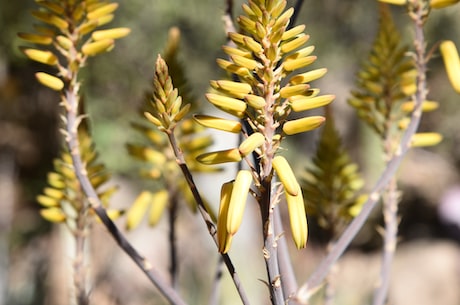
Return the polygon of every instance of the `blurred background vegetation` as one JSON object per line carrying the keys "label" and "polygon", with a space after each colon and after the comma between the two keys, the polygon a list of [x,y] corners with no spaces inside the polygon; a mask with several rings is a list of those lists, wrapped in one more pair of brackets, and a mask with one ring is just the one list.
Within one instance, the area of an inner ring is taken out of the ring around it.
{"label": "blurred background vegetation", "polygon": [[[63,270],[56,267],[60,262],[65,266],[70,262],[56,240],[65,231],[51,227],[40,218],[35,197],[46,183],[46,175],[60,147],[58,95],[35,82],[34,73],[43,67],[26,59],[17,48],[22,44],[15,34],[31,31],[33,20],[29,12],[37,7],[32,0],[3,1],[0,5],[0,303],[11,305],[70,304],[66,298],[60,299],[55,293]],[[215,63],[215,58],[223,56],[220,46],[226,42],[222,18],[225,1],[207,0],[153,0],[149,1],[132,0],[121,2],[113,25],[130,27],[132,31],[128,37],[118,41],[114,50],[89,63],[83,75],[85,96],[95,139],[102,160],[114,174],[125,193],[118,197],[122,207],[126,207],[143,185],[137,178],[138,164],[129,157],[124,146],[126,142],[136,140],[137,135],[128,125],[138,118],[138,108],[153,76],[154,59],[164,46],[168,29],[176,25],[182,32],[181,58],[187,69],[187,76],[196,96],[202,97],[205,112],[209,112],[203,97],[210,79],[216,79],[222,73]],[[440,57],[436,53],[429,66],[430,98],[441,103],[440,109],[424,117],[421,129],[440,131],[446,139],[436,148],[412,152],[401,173],[402,187],[405,193],[401,207],[402,218],[401,229],[402,243],[414,240],[444,241],[457,246],[460,239],[460,199],[458,172],[460,168],[460,134],[458,97],[448,84]],[[346,101],[354,84],[354,76],[371,46],[378,24],[377,1],[305,0],[297,23],[305,23],[318,57],[315,67],[326,67],[330,71],[317,85],[323,92],[337,95],[334,107],[338,128],[354,160],[360,164],[370,187],[381,169],[381,154],[370,132],[359,122]],[[111,258],[119,251],[109,242],[108,249],[98,248],[100,255],[91,265],[101,264],[93,287],[93,296],[102,304],[162,304],[154,290],[144,280],[135,288],[125,284],[119,275],[129,278],[130,273],[138,273],[130,262],[121,260],[125,266],[118,273],[110,269]],[[427,37],[430,47],[442,39],[451,39],[460,45],[460,5],[452,8],[433,12],[427,25]],[[316,134],[312,133],[286,145],[299,170],[303,168],[314,147]],[[381,219],[376,212],[373,221],[365,228],[353,248],[371,254],[382,244],[375,229]],[[195,265],[200,256],[183,255],[186,259],[183,267],[192,270],[183,277],[186,282],[209,283],[211,276]],[[412,34],[405,11],[397,8],[393,14],[408,43]],[[184,293],[196,304],[204,304],[210,284],[203,284],[203,290],[193,288]],[[149,230],[145,235],[129,235],[150,254],[148,244],[161,244]],[[458,219],[443,219],[438,212],[448,196],[453,203],[446,215],[454,215],[456,209]],[[201,235],[195,243],[209,244],[205,231],[198,225],[194,232]],[[264,294],[264,286],[251,277],[256,293]],[[304,272],[313,269],[312,262],[319,259],[313,255],[308,256],[310,261]],[[235,1],[235,15],[239,14],[242,1]],[[321,240],[312,231],[312,247]],[[453,298],[459,305],[460,297],[455,292]],[[63,287],[72,285],[64,280]],[[300,278],[305,279],[309,274],[302,274]],[[307,263],[299,257],[299,263]]]}

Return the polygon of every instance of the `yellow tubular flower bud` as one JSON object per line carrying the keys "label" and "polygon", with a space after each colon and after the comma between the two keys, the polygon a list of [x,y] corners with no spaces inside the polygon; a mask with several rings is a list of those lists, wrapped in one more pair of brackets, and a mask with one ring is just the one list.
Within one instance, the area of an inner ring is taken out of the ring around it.
{"label": "yellow tubular flower bud", "polygon": [[276,173],[286,192],[287,193],[293,196],[299,195],[300,190],[300,186],[287,160],[282,156],[275,156],[272,161],[272,166]]}
{"label": "yellow tubular flower bud", "polygon": [[297,248],[300,249],[305,247],[307,243],[308,235],[308,227],[305,209],[302,193],[300,191],[295,197],[287,193],[285,194],[288,207],[288,211],[290,220],[290,224],[292,236]]}
{"label": "yellow tubular flower bud", "polygon": [[62,90],[64,86],[64,82],[60,79],[56,77],[46,73],[42,72],[37,72],[35,75],[38,81],[43,85],[53,90],[58,91]]}
{"label": "yellow tubular flower bud", "polygon": [[93,56],[109,50],[114,46],[114,40],[112,39],[105,39],[103,40],[102,40],[86,44],[82,47],[82,53],[88,56]]}
{"label": "yellow tubular flower bud", "polygon": [[231,81],[225,80],[217,80],[216,83],[218,87],[223,89],[224,90],[229,91],[229,93],[237,95],[250,93],[252,91],[252,87],[249,84],[245,83]]}
{"label": "yellow tubular flower bud", "polygon": [[113,14],[109,14],[94,20],[96,21],[98,26],[102,26],[109,23],[114,19],[114,15]]}
{"label": "yellow tubular flower bud", "polygon": [[66,219],[67,218],[65,214],[60,208],[56,207],[51,207],[49,208],[48,208],[40,210],[40,213],[43,218],[48,221],[56,223],[64,222]]}
{"label": "yellow tubular flower bud", "polygon": [[279,93],[282,98],[287,98],[298,95],[303,95],[309,90],[310,86],[311,85],[305,84],[300,84],[298,85],[290,86],[286,86],[281,89]]}
{"label": "yellow tubular flower bud", "polygon": [[244,77],[252,77],[251,72],[246,68],[238,65],[226,60],[218,58],[216,61],[219,66],[223,69],[230,73],[238,75]]}
{"label": "yellow tubular flower bud", "polygon": [[217,237],[219,252],[222,253],[227,253],[230,248],[232,239],[232,235],[227,232],[227,223],[228,209],[233,188],[233,182],[227,182],[222,185],[220,199],[220,203],[217,224]]}
{"label": "yellow tubular flower bud", "polygon": [[51,44],[53,41],[52,37],[44,35],[33,34],[25,33],[17,33],[18,37],[29,42],[38,44],[47,45]]}
{"label": "yellow tubular flower bud", "polygon": [[243,45],[244,45],[244,38],[249,36],[247,36],[237,33],[233,32],[232,32],[228,33],[229,38],[236,44]]}
{"label": "yellow tubular flower bud", "polygon": [[252,173],[248,170],[240,170],[237,175],[234,183],[229,204],[228,208],[227,219],[227,233],[234,235],[238,230],[242,220],[247,198],[252,180]]}
{"label": "yellow tubular flower bud", "polygon": [[407,1],[408,0],[378,0],[381,2],[397,5],[406,5]]}
{"label": "yellow tubular flower bud", "polygon": [[291,107],[293,111],[298,112],[304,111],[321,107],[327,105],[332,102],[335,98],[335,95],[321,95],[323,96],[312,97],[296,98],[291,101]]}
{"label": "yellow tubular flower bud", "polygon": [[247,106],[245,102],[242,101],[237,99],[224,96],[217,94],[216,94],[209,93],[205,95],[209,102],[220,108],[227,109],[237,112],[243,112],[245,111]]}
{"label": "yellow tubular flower bud", "polygon": [[[273,26],[274,29],[280,28],[287,24],[294,13],[294,8],[292,7],[288,9],[282,14],[282,15],[278,17],[274,25]],[[281,4],[283,3],[278,3]],[[282,0],[281,2],[283,2]]]}
{"label": "yellow tubular flower bud", "polygon": [[190,109],[191,105],[192,104],[187,104],[181,108],[180,111],[175,114],[173,120],[175,121],[173,122],[178,122],[184,118],[188,113]]}
{"label": "yellow tubular flower bud", "polygon": [[414,134],[411,140],[411,147],[421,147],[434,146],[438,144],[442,141],[443,138],[441,134],[433,132],[428,132],[430,133],[418,133]]}
{"label": "yellow tubular flower bud", "polygon": [[50,172],[49,174],[48,172],[47,178],[49,185],[53,187],[58,189],[62,189],[66,187],[66,183],[65,183],[60,175],[54,172]]}
{"label": "yellow tubular flower bud", "polygon": [[305,30],[305,25],[301,24],[303,25],[300,25],[296,26],[289,30],[284,32],[282,36],[282,40],[287,40],[291,39],[300,34]]}
{"label": "yellow tubular flower bud", "polygon": [[53,188],[47,187],[44,189],[44,193],[45,195],[55,199],[62,199],[64,197],[64,193],[60,190]]}
{"label": "yellow tubular flower bud", "polygon": [[64,7],[50,1],[42,0],[36,0],[36,1],[40,6],[45,7],[50,10],[59,15],[63,14],[64,12]]}
{"label": "yellow tubular flower bud", "polygon": [[266,106],[266,102],[264,98],[256,95],[251,95],[249,94],[244,97],[244,98],[248,105],[255,109],[261,109],[265,107]]}
{"label": "yellow tubular flower bud", "polygon": [[56,40],[61,47],[66,50],[69,50],[73,45],[72,41],[68,38],[64,36],[60,35],[56,37]]}
{"label": "yellow tubular flower bud", "polygon": [[166,190],[162,190],[153,194],[151,200],[151,207],[149,217],[149,225],[152,226],[156,225],[160,219],[164,211],[168,204],[169,196],[168,192]]}
{"label": "yellow tubular flower bud", "polygon": [[135,228],[139,225],[147,210],[152,201],[152,193],[147,191],[143,191],[135,200],[130,208],[127,213],[127,218],[126,227],[128,231]]}
{"label": "yellow tubular flower bud", "polygon": [[[108,209],[107,212],[107,216],[113,221],[119,218],[120,217],[124,214],[123,211],[114,209]],[[100,219],[98,216],[97,220],[100,221]]]}
{"label": "yellow tubular flower bud", "polygon": [[229,47],[231,46],[224,45],[223,47],[222,45],[222,50],[228,55],[237,55],[249,58],[253,57],[252,56],[251,52],[238,49],[234,47]]}
{"label": "yellow tubular flower bud", "polygon": [[301,49],[291,54],[286,57],[286,61],[297,59],[311,55],[315,48],[314,46],[308,46],[306,47]]}
{"label": "yellow tubular flower bud", "polygon": [[252,20],[246,16],[239,16],[237,20],[241,27],[250,31],[253,30],[255,30],[255,21]]}
{"label": "yellow tubular flower bud", "polygon": [[[422,111],[425,112],[429,112],[438,109],[439,105],[439,103],[435,101],[431,101],[427,100],[422,103]],[[409,102],[405,102],[401,105],[401,109],[405,112],[409,113],[413,111],[414,109],[415,104],[414,101],[407,101]]]}
{"label": "yellow tubular flower bud", "polygon": [[245,13],[250,16],[256,16],[256,14],[248,5],[244,3],[243,5],[242,3],[242,8]]}
{"label": "yellow tubular flower bud", "polygon": [[33,11],[32,14],[34,17],[43,22],[56,27],[61,30],[65,30],[68,26],[68,22],[61,18],[51,13],[46,12],[42,11]]}
{"label": "yellow tubular flower bud", "polygon": [[271,12],[272,16],[276,18],[277,17],[283,12],[287,4],[287,1],[276,1],[273,3],[274,5]]}
{"label": "yellow tubular flower bud", "polygon": [[285,60],[282,65],[285,71],[289,71],[288,72],[303,68],[309,65],[314,62],[317,58],[316,56],[305,56],[307,57],[302,57],[295,59],[288,60],[288,59]]}
{"label": "yellow tubular flower bud", "polygon": [[256,132],[251,135],[241,143],[238,149],[239,149],[240,154],[244,157],[248,155],[254,151],[257,148],[263,145],[265,141],[265,137],[262,133]]}
{"label": "yellow tubular flower bud", "polygon": [[442,55],[449,80],[454,89],[458,93],[460,93],[460,61],[457,49],[454,43],[449,40],[445,40],[440,45],[440,51]]}
{"label": "yellow tubular flower bud", "polygon": [[238,133],[241,131],[242,127],[241,123],[238,121],[234,121],[216,117],[205,115],[195,115],[194,118],[200,125],[207,127],[225,131],[234,133]]}
{"label": "yellow tubular flower bud", "polygon": [[319,127],[325,120],[325,118],[321,116],[310,116],[312,117],[307,117],[295,120],[293,120],[286,122],[283,126],[283,130],[287,135],[291,135],[300,133],[312,130]]}
{"label": "yellow tubular flower bud", "polygon": [[152,115],[152,114],[148,112],[144,112],[144,116],[152,123],[158,127],[161,127],[163,125],[161,121],[157,118]]}
{"label": "yellow tubular flower bud", "polygon": [[436,9],[438,9],[453,5],[459,2],[459,0],[431,0],[430,3],[430,7]]}
{"label": "yellow tubular flower bud", "polygon": [[57,64],[58,62],[58,58],[50,51],[44,51],[36,49],[22,49],[22,50],[26,56],[30,59],[44,64],[53,66]]}
{"label": "yellow tubular flower bud", "polygon": [[95,29],[98,25],[98,21],[96,20],[90,20],[90,21],[83,23],[78,27],[78,32],[82,35],[84,35],[90,32]]}
{"label": "yellow tubular flower bud", "polygon": [[40,195],[36,197],[37,202],[41,204],[42,206],[46,207],[50,207],[59,206],[59,199],[53,198],[44,195]]}
{"label": "yellow tubular flower bud", "polygon": [[261,66],[256,60],[240,56],[236,55],[232,55],[230,56],[234,63],[249,70],[253,70],[258,67]]}
{"label": "yellow tubular flower bud", "polygon": [[106,15],[108,15],[114,12],[118,7],[118,3],[110,3],[103,6],[89,12],[88,11],[87,18],[91,20],[96,19],[98,19]]}
{"label": "yellow tubular flower bud", "polygon": [[96,31],[92,33],[92,38],[97,41],[99,40],[108,39],[117,39],[122,38],[128,35],[131,31],[129,28],[123,27],[119,27],[121,28],[115,28],[106,30],[102,30]]}
{"label": "yellow tubular flower bud", "polygon": [[230,162],[237,162],[241,161],[242,158],[238,149],[234,148],[235,149],[231,149],[213,152],[205,153],[200,155],[195,159],[201,163],[208,165],[225,163]]}
{"label": "yellow tubular flower bud", "polygon": [[250,37],[245,37],[243,40],[245,45],[248,49],[256,54],[258,54],[262,52],[263,50],[262,46],[252,38]]}
{"label": "yellow tubular flower bud", "polygon": [[308,41],[310,37],[309,35],[302,34],[298,37],[290,41],[282,43],[281,46],[281,51],[284,53],[288,53],[293,51],[299,48],[303,45]]}
{"label": "yellow tubular flower bud", "polygon": [[325,68],[320,68],[322,69],[317,69],[304,73],[293,76],[289,81],[291,85],[296,85],[304,83],[308,83],[322,77],[327,73],[327,69]]}

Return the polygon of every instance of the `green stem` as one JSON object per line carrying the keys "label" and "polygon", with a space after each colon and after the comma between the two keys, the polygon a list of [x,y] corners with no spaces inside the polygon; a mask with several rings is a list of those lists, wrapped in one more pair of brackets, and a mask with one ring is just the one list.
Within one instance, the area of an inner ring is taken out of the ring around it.
{"label": "green stem", "polygon": [[374,295],[373,305],[383,305],[387,300],[391,276],[391,268],[397,244],[398,222],[398,215],[397,217],[398,205],[397,178],[393,177],[385,191],[383,196],[383,212],[385,225],[384,240],[382,263],[379,285]]}

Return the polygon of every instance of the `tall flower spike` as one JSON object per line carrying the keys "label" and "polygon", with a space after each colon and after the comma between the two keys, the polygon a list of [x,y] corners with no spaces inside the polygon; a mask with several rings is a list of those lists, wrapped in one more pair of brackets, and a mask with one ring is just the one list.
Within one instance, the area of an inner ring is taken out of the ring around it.
{"label": "tall flower spike", "polygon": [[[265,192],[273,176],[272,162],[283,139],[287,136],[302,133],[319,127],[325,120],[322,116],[302,116],[302,112],[327,105],[334,99],[333,95],[318,96],[319,90],[312,87],[312,82],[325,75],[327,69],[313,69],[305,71],[317,58],[312,54],[314,47],[308,45],[310,36],[304,33],[305,25],[299,25],[287,30],[291,18],[294,12],[293,8],[286,8],[287,0],[272,0],[268,1],[250,0],[247,4],[243,4],[244,15],[238,17],[237,22],[240,28],[239,33],[228,33],[231,44],[224,46],[223,50],[228,57],[224,59],[218,59],[217,64],[231,76],[233,80],[211,80],[211,92],[206,95],[207,100],[217,108],[247,123],[244,128],[233,119],[204,116],[197,116],[197,121],[204,126],[224,131],[243,134],[243,141],[238,148],[230,148],[198,156],[197,160],[205,164],[214,164],[246,160],[253,169],[261,169],[253,173],[259,193]],[[288,176],[289,182],[285,184],[286,192],[292,196],[302,196],[296,180],[293,174]],[[298,119],[290,120],[291,111],[297,112]],[[255,167],[250,160],[251,154],[259,164]],[[281,179],[285,181],[285,172],[277,172]],[[280,168],[289,166],[284,158]],[[303,240],[297,239],[297,245],[304,245]],[[264,209],[270,205],[262,203]],[[292,185],[298,186],[292,190]],[[298,224],[298,217],[294,221]]]}
{"label": "tall flower spike", "polygon": [[146,118],[160,129],[166,132],[171,132],[179,121],[183,119],[188,112],[191,104],[182,105],[182,97],[178,95],[178,90],[173,87],[172,81],[168,71],[168,67],[166,63],[160,55],[158,55],[155,67],[155,75],[153,83],[154,89],[152,104],[154,110],[151,112],[144,112]]}
{"label": "tall flower spike", "polygon": [[[406,55],[408,48],[401,45],[401,38],[393,22],[388,6],[381,4],[380,15],[380,28],[369,57],[358,74],[357,79],[358,90],[352,91],[353,97],[348,100],[349,104],[355,108],[359,117],[364,121],[383,139],[393,138],[392,145],[397,145],[404,131],[412,111],[407,111],[416,88],[416,79],[414,61]],[[430,105],[438,103],[425,101],[422,111],[429,111],[433,109]],[[436,143],[427,141],[422,143]]]}
{"label": "tall flower spike", "polygon": [[[154,181],[154,191],[144,191],[139,194],[129,209],[126,226],[130,230],[136,228],[145,216],[149,215],[149,226],[157,224],[167,207],[171,207],[174,201],[185,202],[194,213],[196,209],[196,203],[171,151],[170,143],[165,132],[175,132],[176,137],[181,140],[178,144],[185,156],[186,162],[192,172],[209,172],[219,170],[219,168],[211,168],[196,161],[196,157],[204,153],[213,143],[213,139],[209,135],[202,133],[204,128],[195,122],[195,120],[186,114],[189,107],[196,107],[197,103],[188,85],[183,67],[178,58],[180,31],[176,28],[172,28],[169,32],[169,36],[163,57],[159,56],[156,62],[156,69],[153,85],[153,92],[146,94],[146,100],[141,110],[142,114],[146,114],[155,125],[149,124],[148,126],[136,122],[131,125],[147,139],[146,143],[138,144],[128,144],[127,148],[132,157],[144,162],[146,166],[140,171],[143,177]],[[216,123],[212,117],[201,117],[196,119],[212,124]],[[186,106],[182,105],[183,100],[187,102]]]}
{"label": "tall flower spike", "polygon": [[[46,27],[37,27],[37,33],[18,33],[20,38],[29,43],[38,45],[38,47],[23,47],[22,50],[29,59],[57,68],[53,75],[44,72],[36,73],[37,80],[45,86],[57,91],[65,89],[65,84],[70,82],[77,70],[85,65],[87,58],[109,51],[114,48],[114,40],[124,37],[130,33],[130,29],[121,27],[101,30],[96,30],[112,20],[114,11],[118,8],[118,4],[100,0],[88,2],[84,1],[54,1],[35,1],[41,8],[32,12],[33,16],[42,23],[44,23]],[[86,36],[91,33],[90,37]]]}

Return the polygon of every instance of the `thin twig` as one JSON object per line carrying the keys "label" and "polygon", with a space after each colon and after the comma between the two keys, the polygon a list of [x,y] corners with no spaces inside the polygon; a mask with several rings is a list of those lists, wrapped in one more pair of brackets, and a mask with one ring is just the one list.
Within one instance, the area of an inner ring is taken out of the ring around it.
{"label": "thin twig", "polygon": [[411,116],[411,120],[402,138],[399,149],[388,163],[386,168],[372,190],[371,194],[365,204],[364,204],[360,213],[348,226],[339,239],[332,250],[316,269],[305,284],[300,288],[297,294],[297,298],[304,303],[308,300],[312,293],[324,280],[333,264],[337,261],[364,224],[380,198],[380,192],[388,185],[410,147],[412,137],[417,131],[422,115],[421,106],[427,95],[426,82],[426,69],[425,42],[423,30],[423,15],[420,7],[413,18],[415,26],[415,36],[414,40],[417,75],[417,89],[414,97],[415,101],[414,111]]}
{"label": "thin twig", "polygon": [[[384,201],[384,215],[385,223],[384,250],[379,288],[376,290],[373,301],[373,305],[384,305],[387,299],[390,281],[391,266],[393,259],[397,242],[398,223],[397,210],[398,199],[396,179],[393,176],[387,188],[386,197]],[[426,81],[426,55],[425,40],[423,31],[423,27],[426,11],[421,1],[413,1],[414,9],[409,14],[413,21],[415,26],[415,38],[414,42],[415,48],[415,57],[417,72],[417,81],[416,104],[420,109],[414,110],[413,116],[420,118],[422,113],[421,108],[421,104],[425,99],[427,94]]]}
{"label": "thin twig", "polygon": [[276,206],[274,212],[274,221],[275,235],[278,239],[277,245],[278,247],[278,256],[279,268],[281,276],[282,276],[281,281],[282,288],[285,298],[289,299],[292,296],[294,296],[298,288],[298,286],[295,275],[287,244],[286,237],[284,233],[283,225],[280,211],[278,206]]}
{"label": "thin twig", "polygon": [[277,238],[275,234],[274,223],[274,210],[278,199],[279,193],[272,196],[272,184],[271,177],[267,176],[261,183],[261,188],[262,192],[259,201],[261,213],[263,236],[264,234],[264,243],[263,254],[265,261],[266,269],[269,281],[269,287],[271,299],[273,305],[281,305],[285,304],[285,300],[281,283],[282,279],[278,262],[278,251]]}
{"label": "thin twig", "polygon": [[[76,228],[73,233],[75,240],[75,256],[73,265],[74,273],[74,284],[76,292],[76,299],[78,305],[89,305],[89,298],[86,289],[86,281],[85,258],[85,251],[86,235],[87,225],[86,223],[88,215],[87,214],[87,209],[84,205],[85,198],[80,198],[80,202],[82,202],[82,206],[80,207],[76,221]],[[80,195],[83,197],[83,194]]]}
{"label": "thin twig", "polygon": [[223,267],[224,263],[223,259],[220,255],[216,266],[216,270],[215,274],[212,288],[210,298],[209,305],[219,305],[220,287],[222,281],[223,271]]}
{"label": "thin twig", "polygon": [[384,245],[380,278],[379,285],[374,294],[373,305],[384,305],[389,291],[391,268],[396,248],[398,227],[398,218],[397,214],[398,208],[398,201],[397,180],[394,176],[385,191],[383,196],[383,211],[385,227],[384,234]]}
{"label": "thin twig", "polygon": [[172,286],[176,289],[178,288],[178,275],[179,269],[177,255],[176,231],[176,221],[178,205],[178,199],[175,193],[169,193],[172,194],[172,198],[170,202],[169,209],[169,216],[168,220],[169,226],[169,237],[170,259],[170,270],[171,282]]}
{"label": "thin twig", "polygon": [[96,191],[93,187],[87,175],[86,169],[81,158],[80,151],[80,145],[77,132],[79,119],[78,112],[79,97],[78,92],[79,86],[76,82],[77,77],[75,75],[72,83],[65,93],[65,104],[67,109],[66,118],[66,123],[65,138],[72,160],[76,176],[79,181],[91,207],[96,213],[102,222],[120,247],[136,264],[169,302],[174,305],[187,305],[174,289],[165,281],[157,270],[142,256],[137,252],[109,217],[103,207]]}
{"label": "thin twig", "polygon": [[[180,168],[192,193],[197,204],[197,207],[207,227],[209,233],[217,246],[217,229],[211,217],[206,208],[202,198],[197,188],[192,175],[187,165],[183,154],[178,145],[173,131],[168,131],[167,133],[170,144],[176,157],[176,161]],[[250,304],[245,291],[242,285],[238,275],[232,262],[228,254],[221,253],[222,258],[231,276],[235,286],[239,294],[240,298],[244,305]]]}

